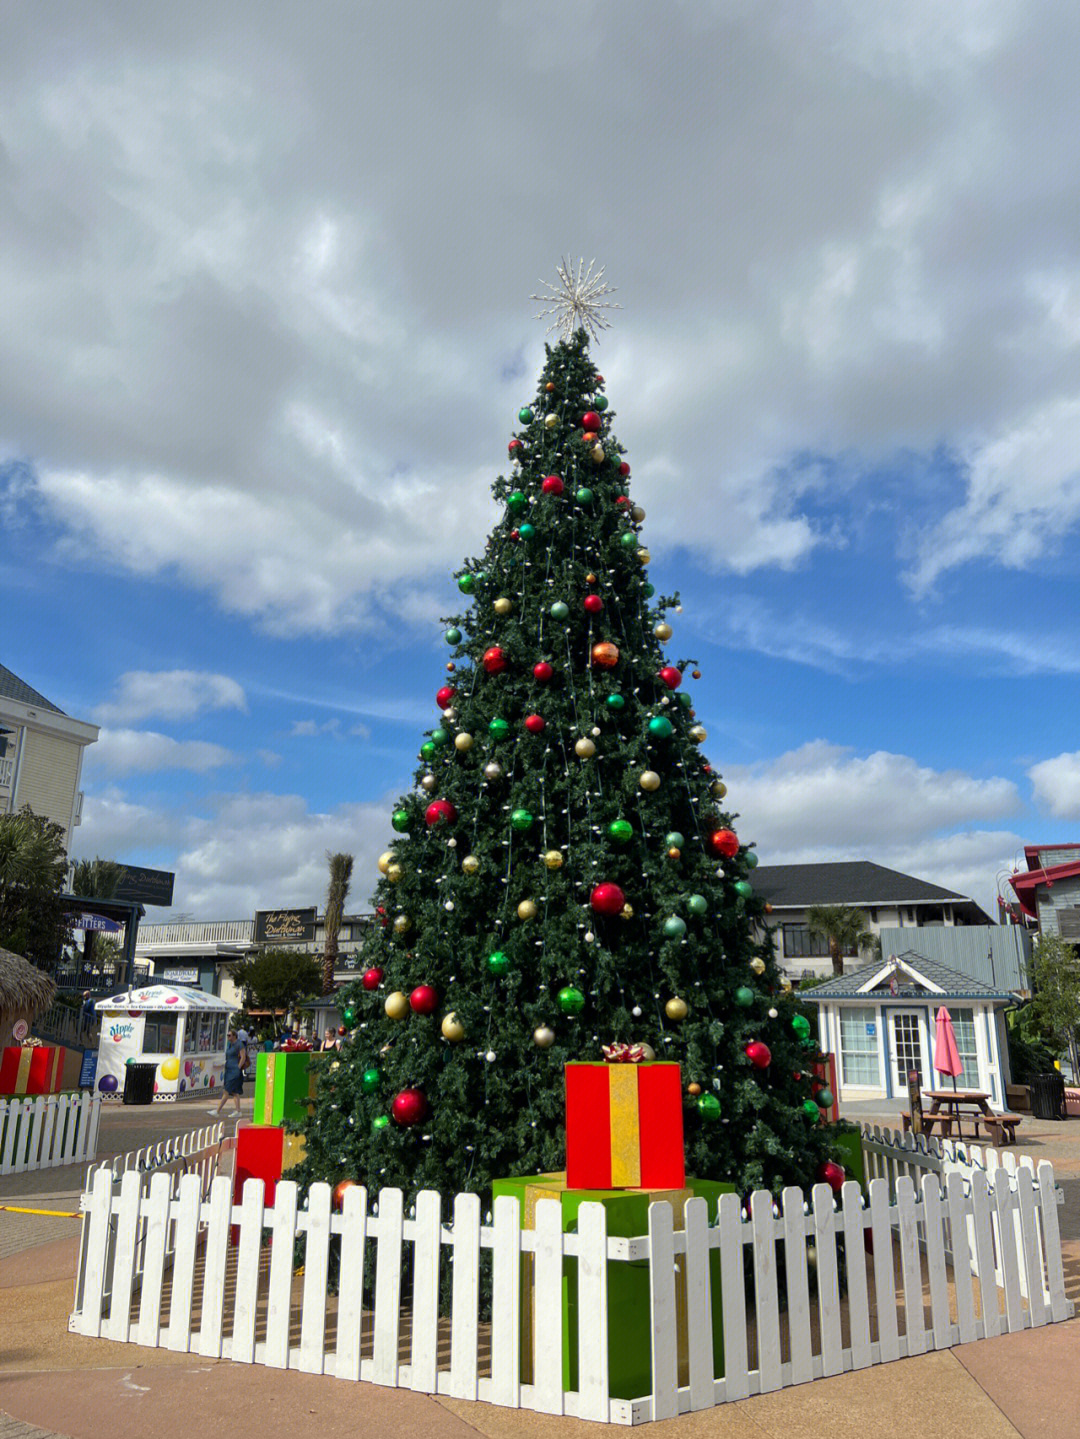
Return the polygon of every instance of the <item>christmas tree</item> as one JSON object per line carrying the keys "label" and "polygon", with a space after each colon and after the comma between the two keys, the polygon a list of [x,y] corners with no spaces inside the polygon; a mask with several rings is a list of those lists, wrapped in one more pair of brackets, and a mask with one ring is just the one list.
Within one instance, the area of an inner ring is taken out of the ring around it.
{"label": "christmas tree", "polygon": [[589,344],[606,287],[584,284],[562,269],[564,338],[549,347],[534,399],[521,409],[509,450],[512,472],[493,483],[501,515],[482,556],[468,560],[456,577],[468,610],[445,621],[450,660],[434,701],[439,716],[422,742],[415,784],[391,815],[396,838],[381,860],[364,975],[342,995],[344,1021],[354,1031],[334,1062],[322,1062],[301,1177],[421,1190],[489,1192],[493,1177],[558,1170],[565,1164],[564,1064],[602,1059],[602,1046],[623,1042],[681,1065],[688,1174],[731,1181],[741,1190],[812,1184],[832,1152],[813,1097],[811,1026],[785,991],[752,882],[756,856],[723,806],[727,787],[701,754],[705,738],[683,680],[693,661],[665,657],[678,596],[655,597],[642,538],[643,510],[630,498],[630,474]]}

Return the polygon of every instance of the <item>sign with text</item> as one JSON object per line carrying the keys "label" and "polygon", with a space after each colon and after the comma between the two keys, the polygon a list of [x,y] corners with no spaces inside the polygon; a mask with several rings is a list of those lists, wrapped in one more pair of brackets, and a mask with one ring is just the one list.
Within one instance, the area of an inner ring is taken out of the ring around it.
{"label": "sign with text", "polygon": [[128,902],[138,902],[146,905],[168,907],[172,906],[175,874],[171,872],[128,865],[120,865],[121,874],[115,897]]}
{"label": "sign with text", "polygon": [[166,966],[160,978],[165,982],[173,984],[189,984],[193,985],[199,983],[199,969],[194,966]]}
{"label": "sign with text", "polygon": [[314,941],[316,924],[316,907],[297,909],[282,909],[255,912],[255,943],[301,943]]}
{"label": "sign with text", "polygon": [[118,922],[97,914],[85,913],[81,914],[68,914],[63,917],[72,928],[88,932],[111,934],[118,934],[123,926]]}

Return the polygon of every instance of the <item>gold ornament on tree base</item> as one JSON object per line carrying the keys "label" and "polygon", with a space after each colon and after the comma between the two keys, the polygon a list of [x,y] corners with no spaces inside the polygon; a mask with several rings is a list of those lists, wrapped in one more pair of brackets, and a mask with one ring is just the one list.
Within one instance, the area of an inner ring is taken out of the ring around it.
{"label": "gold ornament on tree base", "polygon": [[495,613],[501,616],[510,613],[512,606],[511,600],[505,597],[500,597],[494,600],[493,607]]}
{"label": "gold ornament on tree base", "polygon": [[543,862],[546,868],[553,871],[561,868],[564,862],[562,853],[559,850],[553,849],[546,852],[543,856]]}
{"label": "gold ornament on tree base", "polygon": [[665,1005],[665,1013],[669,1019],[676,1022],[684,1020],[687,1016],[689,1011],[687,1003],[681,997],[675,996],[668,1000]]}
{"label": "gold ornament on tree base", "polygon": [[454,741],[456,750],[463,753],[471,749],[474,743],[473,736],[467,732],[461,732],[456,736]]}
{"label": "gold ornament on tree base", "polygon": [[465,1029],[455,1012],[451,1011],[443,1019],[440,1026],[442,1035],[450,1042],[459,1042],[465,1038]]}
{"label": "gold ornament on tree base", "polygon": [[469,854],[462,859],[461,869],[467,876],[474,876],[479,872],[480,866],[480,862],[477,856]]}
{"label": "gold ornament on tree base", "polygon": [[381,854],[377,862],[377,866],[380,873],[386,875],[389,867],[395,857],[393,851],[388,851]]}
{"label": "gold ornament on tree base", "polygon": [[533,1033],[533,1041],[536,1046],[543,1049],[552,1046],[556,1037],[553,1030],[547,1026],[538,1026]]}
{"label": "gold ornament on tree base", "polygon": [[582,758],[592,758],[596,753],[596,745],[590,738],[584,737],[577,740],[575,744],[575,753]]}
{"label": "gold ornament on tree base", "polygon": [[517,909],[518,918],[524,921],[530,921],[536,917],[538,911],[536,903],[530,899],[525,899],[518,904]]}
{"label": "gold ornament on tree base", "polygon": [[639,785],[641,789],[647,792],[654,792],[659,789],[661,782],[659,774],[650,770],[646,770],[639,776]]}
{"label": "gold ornament on tree base", "polygon": [[759,957],[755,957],[750,963],[750,969],[757,975],[764,974],[766,967],[765,961]]}
{"label": "gold ornament on tree base", "polygon": [[385,1013],[390,1020],[399,1021],[405,1019],[410,1011],[408,999],[404,992],[396,991],[387,996],[384,1006]]}

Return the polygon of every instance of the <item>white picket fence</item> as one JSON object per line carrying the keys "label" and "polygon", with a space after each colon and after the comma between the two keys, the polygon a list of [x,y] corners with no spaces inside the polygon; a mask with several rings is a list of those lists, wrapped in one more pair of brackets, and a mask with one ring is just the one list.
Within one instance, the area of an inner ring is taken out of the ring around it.
{"label": "white picket fence", "polygon": [[235,1135],[225,1138],[225,1123],[219,1121],[212,1125],[169,1137],[154,1144],[115,1157],[101,1166],[92,1166],[86,1175],[86,1187],[91,1188],[96,1167],[104,1167],[117,1179],[126,1172],[166,1171],[178,1175],[196,1169],[203,1174],[205,1187],[219,1171],[221,1156],[235,1148]]}
{"label": "white picket fence", "polygon": [[101,1099],[88,1093],[0,1099],[0,1175],[62,1166],[91,1160],[96,1156]]}
{"label": "white picket fence", "polygon": [[[801,1190],[786,1189],[778,1206],[767,1192],[752,1195],[748,1216],[736,1195],[722,1195],[714,1226],[702,1198],[687,1201],[683,1228],[674,1231],[671,1205],[651,1204],[646,1236],[609,1238],[602,1204],[582,1205],[576,1233],[563,1233],[559,1202],[540,1201],[533,1229],[522,1229],[518,1201],[501,1196],[485,1221],[476,1195],[458,1195],[446,1216],[438,1194],[423,1192],[407,1215],[400,1191],[386,1188],[372,1205],[361,1186],[347,1190],[341,1213],[332,1212],[329,1185],[313,1185],[303,1210],[295,1183],[279,1182],[272,1209],[265,1206],[262,1181],[250,1180],[234,1206],[229,1177],[218,1175],[206,1195],[199,1175],[97,1172],[83,1200],[84,1236],[72,1330],[81,1334],[594,1420],[630,1424],[668,1417],[866,1366],[1072,1317],[1065,1295],[1052,1168],[1046,1165],[939,1175],[871,1180],[866,1200],[853,1181],[844,1185],[839,1206],[827,1185],[815,1186],[808,1205]],[[652,1377],[645,1393],[627,1400],[609,1394],[609,1352],[627,1321],[647,1325]],[[609,1265],[649,1263],[648,1303],[638,1315],[608,1314]],[[563,1388],[564,1283],[576,1283],[578,1389]],[[718,1257],[724,1364],[714,1373],[710,1257]],[[302,1277],[294,1268],[298,1236],[304,1245]],[[576,1259],[576,1281],[563,1271],[566,1258]],[[332,1261],[341,1277],[335,1293],[330,1282]]]}

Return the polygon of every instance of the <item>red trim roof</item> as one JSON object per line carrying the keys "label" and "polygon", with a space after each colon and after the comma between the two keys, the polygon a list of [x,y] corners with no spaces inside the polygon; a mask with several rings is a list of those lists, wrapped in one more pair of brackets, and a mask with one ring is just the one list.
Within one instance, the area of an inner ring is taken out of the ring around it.
{"label": "red trim roof", "polygon": [[1010,882],[1024,911],[1033,917],[1037,917],[1036,892],[1040,887],[1050,888],[1055,882],[1080,875],[1080,861],[1066,864],[1016,873],[1011,876]]}

